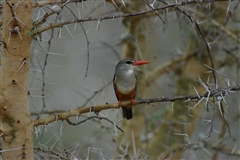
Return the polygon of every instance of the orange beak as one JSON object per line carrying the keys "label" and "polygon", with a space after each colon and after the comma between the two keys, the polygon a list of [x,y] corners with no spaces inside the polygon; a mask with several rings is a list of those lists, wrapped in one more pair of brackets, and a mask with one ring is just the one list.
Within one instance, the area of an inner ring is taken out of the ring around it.
{"label": "orange beak", "polygon": [[138,66],[138,65],[142,65],[150,63],[150,61],[135,61],[133,64],[133,65]]}

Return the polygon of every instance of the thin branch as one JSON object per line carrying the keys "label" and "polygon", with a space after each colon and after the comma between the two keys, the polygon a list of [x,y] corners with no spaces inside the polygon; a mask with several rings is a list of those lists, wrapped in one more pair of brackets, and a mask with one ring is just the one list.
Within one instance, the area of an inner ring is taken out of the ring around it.
{"label": "thin branch", "polygon": [[[33,35],[41,34],[43,32],[52,28],[56,28],[61,27],[67,24],[79,23],[80,22],[98,21],[113,19],[128,17],[132,17],[144,15],[161,10],[164,10],[170,8],[175,8],[181,6],[188,5],[186,4],[200,3],[196,0],[190,1],[189,1],[185,3],[177,4],[171,4],[161,7],[156,8],[151,10],[144,11],[132,13],[121,14],[117,15],[109,16],[105,16],[96,18],[88,17],[90,18],[80,19],[70,20],[68,21],[51,24],[48,26],[42,28],[33,32]],[[214,2],[211,0],[202,0],[202,2]],[[226,0],[215,0],[218,1],[228,1]]]}
{"label": "thin branch", "polygon": [[[199,25],[191,15],[178,7],[177,5],[175,8],[175,9],[179,11],[188,17],[193,24],[194,24],[197,29],[197,30],[200,34],[203,39],[204,42],[207,50],[207,54],[208,53],[211,64],[212,69],[213,68],[212,72],[215,86],[217,87],[215,88],[218,88],[217,79],[215,71],[215,69],[212,56],[211,53],[209,44],[206,39],[202,30]],[[164,3],[169,5],[170,4],[165,1]]]}
{"label": "thin branch", "polygon": [[237,43],[240,44],[240,40],[235,33],[231,31],[224,26],[214,19],[207,17],[206,17],[207,15],[201,12],[197,12],[193,9],[189,7],[188,8],[182,7],[181,10],[186,10],[184,11],[189,13],[190,11],[191,13],[196,15],[197,17],[205,19],[208,18],[207,21],[209,21],[209,22],[220,30],[233,40]]}
{"label": "thin branch", "polygon": [[[80,22],[79,24],[84,34],[87,44],[87,66],[86,67],[84,79],[87,77],[88,72],[89,68],[90,54],[90,45],[91,41],[90,43],[89,39],[87,35],[87,32],[83,26],[82,22],[81,24]],[[77,17],[71,9],[67,6],[66,7],[77,20],[78,18]]]}
{"label": "thin branch", "polygon": [[[155,11],[155,12],[159,18],[163,23],[164,25],[165,23],[165,21],[163,20],[158,12],[159,11]],[[142,0],[145,4],[153,10],[154,10],[153,6],[152,6],[149,4],[144,0]]]}
{"label": "thin branch", "polygon": [[[121,107],[124,107],[131,104],[132,106],[140,104],[149,104],[159,102],[173,102],[179,100],[193,100],[198,99],[204,97],[214,97],[218,96],[223,95],[223,96],[227,94],[227,92],[233,92],[238,91],[240,90],[240,86],[234,86],[236,87],[222,88],[212,90],[210,96],[208,91],[201,94],[191,95],[183,95],[171,97],[154,98],[144,99],[135,100],[134,102],[130,101],[125,101],[121,103]],[[84,113],[86,113],[95,112],[95,113],[99,112],[103,110],[109,109],[116,108],[116,109],[120,107],[118,103],[111,103],[113,104],[106,103],[105,105],[89,106],[90,107],[79,108],[72,110],[66,111],[66,112],[48,116],[47,117],[38,119],[34,121],[34,126],[45,125],[55,121],[63,120],[67,120],[70,117],[74,116],[78,116]]]}
{"label": "thin branch", "polygon": [[[114,125],[114,122],[113,122],[107,118],[106,117],[94,116],[90,116],[92,117],[88,117],[83,120],[80,121],[76,123],[71,122],[69,119],[65,120],[69,123],[68,124],[76,126],[85,122],[92,119],[106,120],[107,121]],[[118,129],[122,132],[124,132],[121,128],[116,125],[115,125],[117,129]]]}
{"label": "thin branch", "polygon": [[197,151],[198,150],[205,149],[209,149],[217,151],[217,152],[231,156],[235,156],[240,157],[239,151],[237,150],[232,151],[228,148],[223,146],[217,146],[209,145],[202,147],[204,146],[202,146],[198,143],[191,143],[191,144],[180,146],[175,147],[170,150],[168,151],[170,152],[165,153],[163,157],[161,157],[161,159],[165,159],[170,156],[168,155],[171,154],[172,154],[173,150],[175,154],[178,152],[182,151],[183,149],[187,150],[185,149],[189,148],[193,149]]}
{"label": "thin branch", "polygon": [[42,148],[38,147],[34,147],[35,152],[39,152],[40,153],[35,153],[40,156],[41,156],[42,159],[44,159],[43,155],[54,156],[56,157],[54,158],[63,159],[69,160],[69,158],[64,156],[62,155],[64,154],[58,153],[56,152],[51,149],[46,147],[46,149],[44,149],[41,147]]}
{"label": "thin branch", "polygon": [[44,1],[33,2],[32,7],[32,8],[41,7],[46,6],[44,5],[49,5],[50,3],[50,5],[62,3],[66,3],[66,1],[68,1],[68,3],[74,3],[83,2],[87,0],[43,0]]}

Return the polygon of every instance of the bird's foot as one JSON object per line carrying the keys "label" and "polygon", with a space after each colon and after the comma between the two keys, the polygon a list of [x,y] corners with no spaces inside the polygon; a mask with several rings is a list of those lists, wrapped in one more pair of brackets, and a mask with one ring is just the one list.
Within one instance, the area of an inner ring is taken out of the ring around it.
{"label": "bird's foot", "polygon": [[[118,107],[121,107],[122,103],[122,101],[118,101]],[[131,104],[134,104],[135,102],[135,100],[133,99],[131,99]]]}
{"label": "bird's foot", "polygon": [[118,107],[121,107],[122,101],[118,101]]}
{"label": "bird's foot", "polygon": [[135,102],[135,100],[133,99],[131,99],[131,104],[134,104]]}

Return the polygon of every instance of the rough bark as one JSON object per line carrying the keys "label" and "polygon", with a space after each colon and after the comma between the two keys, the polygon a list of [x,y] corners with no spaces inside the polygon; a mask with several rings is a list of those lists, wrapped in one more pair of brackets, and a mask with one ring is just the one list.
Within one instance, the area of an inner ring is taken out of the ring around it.
{"label": "rough bark", "polygon": [[1,128],[2,136],[2,147],[3,151],[2,154],[3,159],[33,159],[33,123],[30,116],[29,111],[28,88],[29,65],[30,57],[30,47],[32,39],[30,34],[32,22],[32,6],[31,0],[17,1],[19,0],[11,0],[5,1],[2,5],[3,12],[2,21],[2,26],[3,30],[2,35],[2,41],[3,43],[1,63],[2,63],[1,86],[1,103],[0,107],[1,111],[0,118],[2,124]]}

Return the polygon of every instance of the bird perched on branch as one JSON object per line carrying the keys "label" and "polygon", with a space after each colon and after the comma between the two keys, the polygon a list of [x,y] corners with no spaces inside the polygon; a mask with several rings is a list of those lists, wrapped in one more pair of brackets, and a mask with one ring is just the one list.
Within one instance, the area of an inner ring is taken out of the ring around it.
{"label": "bird perched on branch", "polygon": [[[150,63],[149,61],[135,61],[131,59],[125,59],[120,61],[119,61],[117,65],[116,65],[114,77],[113,82],[113,84],[116,96],[119,102],[119,105],[121,105],[121,101],[130,101],[130,99],[133,103],[136,94],[137,88],[137,77],[135,71],[136,66],[142,65]],[[123,118],[130,119],[132,119],[132,108],[131,104],[130,106],[122,107],[123,113]]]}

